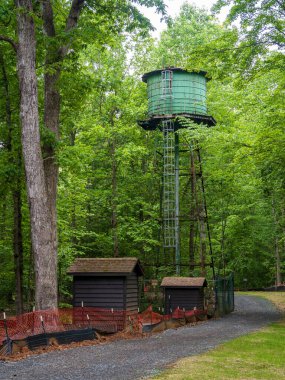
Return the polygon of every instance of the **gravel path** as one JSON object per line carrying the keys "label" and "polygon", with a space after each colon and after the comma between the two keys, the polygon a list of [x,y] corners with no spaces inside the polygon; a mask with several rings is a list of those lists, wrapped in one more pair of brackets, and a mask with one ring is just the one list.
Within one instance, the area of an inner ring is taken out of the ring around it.
{"label": "gravel path", "polygon": [[87,380],[91,379],[106,380],[133,380],[146,378],[157,373],[167,365],[172,363],[181,358],[199,354],[209,350],[226,341],[258,329],[273,321],[279,320],[281,316],[271,303],[262,298],[247,296],[235,296],[236,310],[226,317],[201,323],[193,327],[182,327],[176,330],[168,330],[164,332],[144,339],[128,340],[123,340],[101,345],[82,347],[62,351],[58,351],[30,357],[19,362],[0,362],[0,379],[43,380]]}

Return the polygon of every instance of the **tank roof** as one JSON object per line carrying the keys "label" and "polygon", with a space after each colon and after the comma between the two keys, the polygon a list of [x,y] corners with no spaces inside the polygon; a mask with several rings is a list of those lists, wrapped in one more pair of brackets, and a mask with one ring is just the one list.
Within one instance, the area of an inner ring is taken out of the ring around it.
{"label": "tank roof", "polygon": [[[148,78],[153,75],[158,74],[159,74],[163,71],[168,70],[170,70],[174,72],[194,73],[202,75],[206,77],[207,73],[206,71],[189,71],[181,68],[175,67],[165,67],[167,68],[159,69],[149,72],[145,73],[142,77],[142,81],[146,83]],[[209,80],[209,78],[205,78],[208,80]]]}

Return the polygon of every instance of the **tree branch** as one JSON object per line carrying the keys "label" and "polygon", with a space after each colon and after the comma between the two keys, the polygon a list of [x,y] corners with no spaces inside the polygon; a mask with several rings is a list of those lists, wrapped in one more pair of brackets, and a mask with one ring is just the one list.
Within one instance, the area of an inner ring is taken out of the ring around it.
{"label": "tree branch", "polygon": [[84,3],[86,1],[84,0],[73,0],[72,3],[71,7],[66,23],[65,31],[69,31],[76,27],[78,22],[78,19]]}
{"label": "tree branch", "polygon": [[[72,3],[69,14],[66,21],[65,32],[69,32],[77,26],[79,17],[84,4],[85,0],[73,0]],[[59,53],[60,57],[63,58],[65,57],[68,51],[69,45],[70,44],[65,44],[60,48]]]}
{"label": "tree branch", "polygon": [[51,5],[50,0],[43,0],[42,3],[42,14],[44,29],[45,33],[50,37],[54,37],[56,35],[54,23],[53,10]]}
{"label": "tree branch", "polygon": [[16,42],[10,38],[6,36],[2,35],[0,35],[0,41],[4,41],[9,43],[13,48],[16,53],[17,51],[17,49],[18,47]]}

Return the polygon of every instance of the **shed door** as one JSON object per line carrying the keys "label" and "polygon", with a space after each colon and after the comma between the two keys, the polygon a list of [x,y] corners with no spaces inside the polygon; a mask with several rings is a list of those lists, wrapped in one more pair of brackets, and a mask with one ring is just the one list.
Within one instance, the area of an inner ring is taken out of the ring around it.
{"label": "shed door", "polygon": [[78,276],[74,276],[74,307],[80,307],[83,300],[84,306],[89,307],[94,307],[112,309],[110,308],[119,309],[125,309],[124,300],[125,294],[124,289],[125,277],[112,277]]}

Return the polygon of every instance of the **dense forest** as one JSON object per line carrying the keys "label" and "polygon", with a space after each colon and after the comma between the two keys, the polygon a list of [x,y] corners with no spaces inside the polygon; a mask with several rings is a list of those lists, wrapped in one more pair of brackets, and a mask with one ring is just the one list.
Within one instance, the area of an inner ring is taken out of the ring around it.
{"label": "dense forest", "polygon": [[[185,3],[176,19],[170,19],[162,0],[76,0],[70,1],[54,0],[2,0],[0,7],[0,242],[0,309],[13,305],[18,313],[29,309],[36,303],[37,309],[56,306],[58,288],[60,304],[70,302],[71,282],[65,271],[76,257],[115,257],[136,256],[144,263],[162,262],[158,267],[145,266],[146,278],[160,278],[175,271],[164,264],[161,251],[161,216],[160,207],[162,134],[158,131],[145,132],[136,121],[146,119],[147,105],[146,85],[140,79],[144,73],[167,66],[180,67],[190,71],[204,70],[211,79],[208,83],[208,113],[216,118],[217,125],[212,128],[195,125],[180,131],[180,140],[189,147],[196,144],[200,147],[212,245],[216,273],[223,275],[234,271],[236,288],[257,288],[283,283],[285,270],[285,152],[282,147],[285,142],[284,76],[285,56],[284,2],[276,0],[218,0],[211,13]],[[137,4],[152,7],[166,20],[168,26],[158,41],[151,36],[152,25],[137,8]],[[181,223],[181,251],[183,263],[189,261],[189,222]],[[189,184],[185,177],[182,182],[181,207],[185,215],[190,212]],[[222,24],[215,15],[226,5],[231,5],[226,22]],[[199,252],[199,234],[196,233],[195,248]],[[189,267],[183,266],[182,275],[189,275]],[[198,266],[191,274],[200,275]]]}

